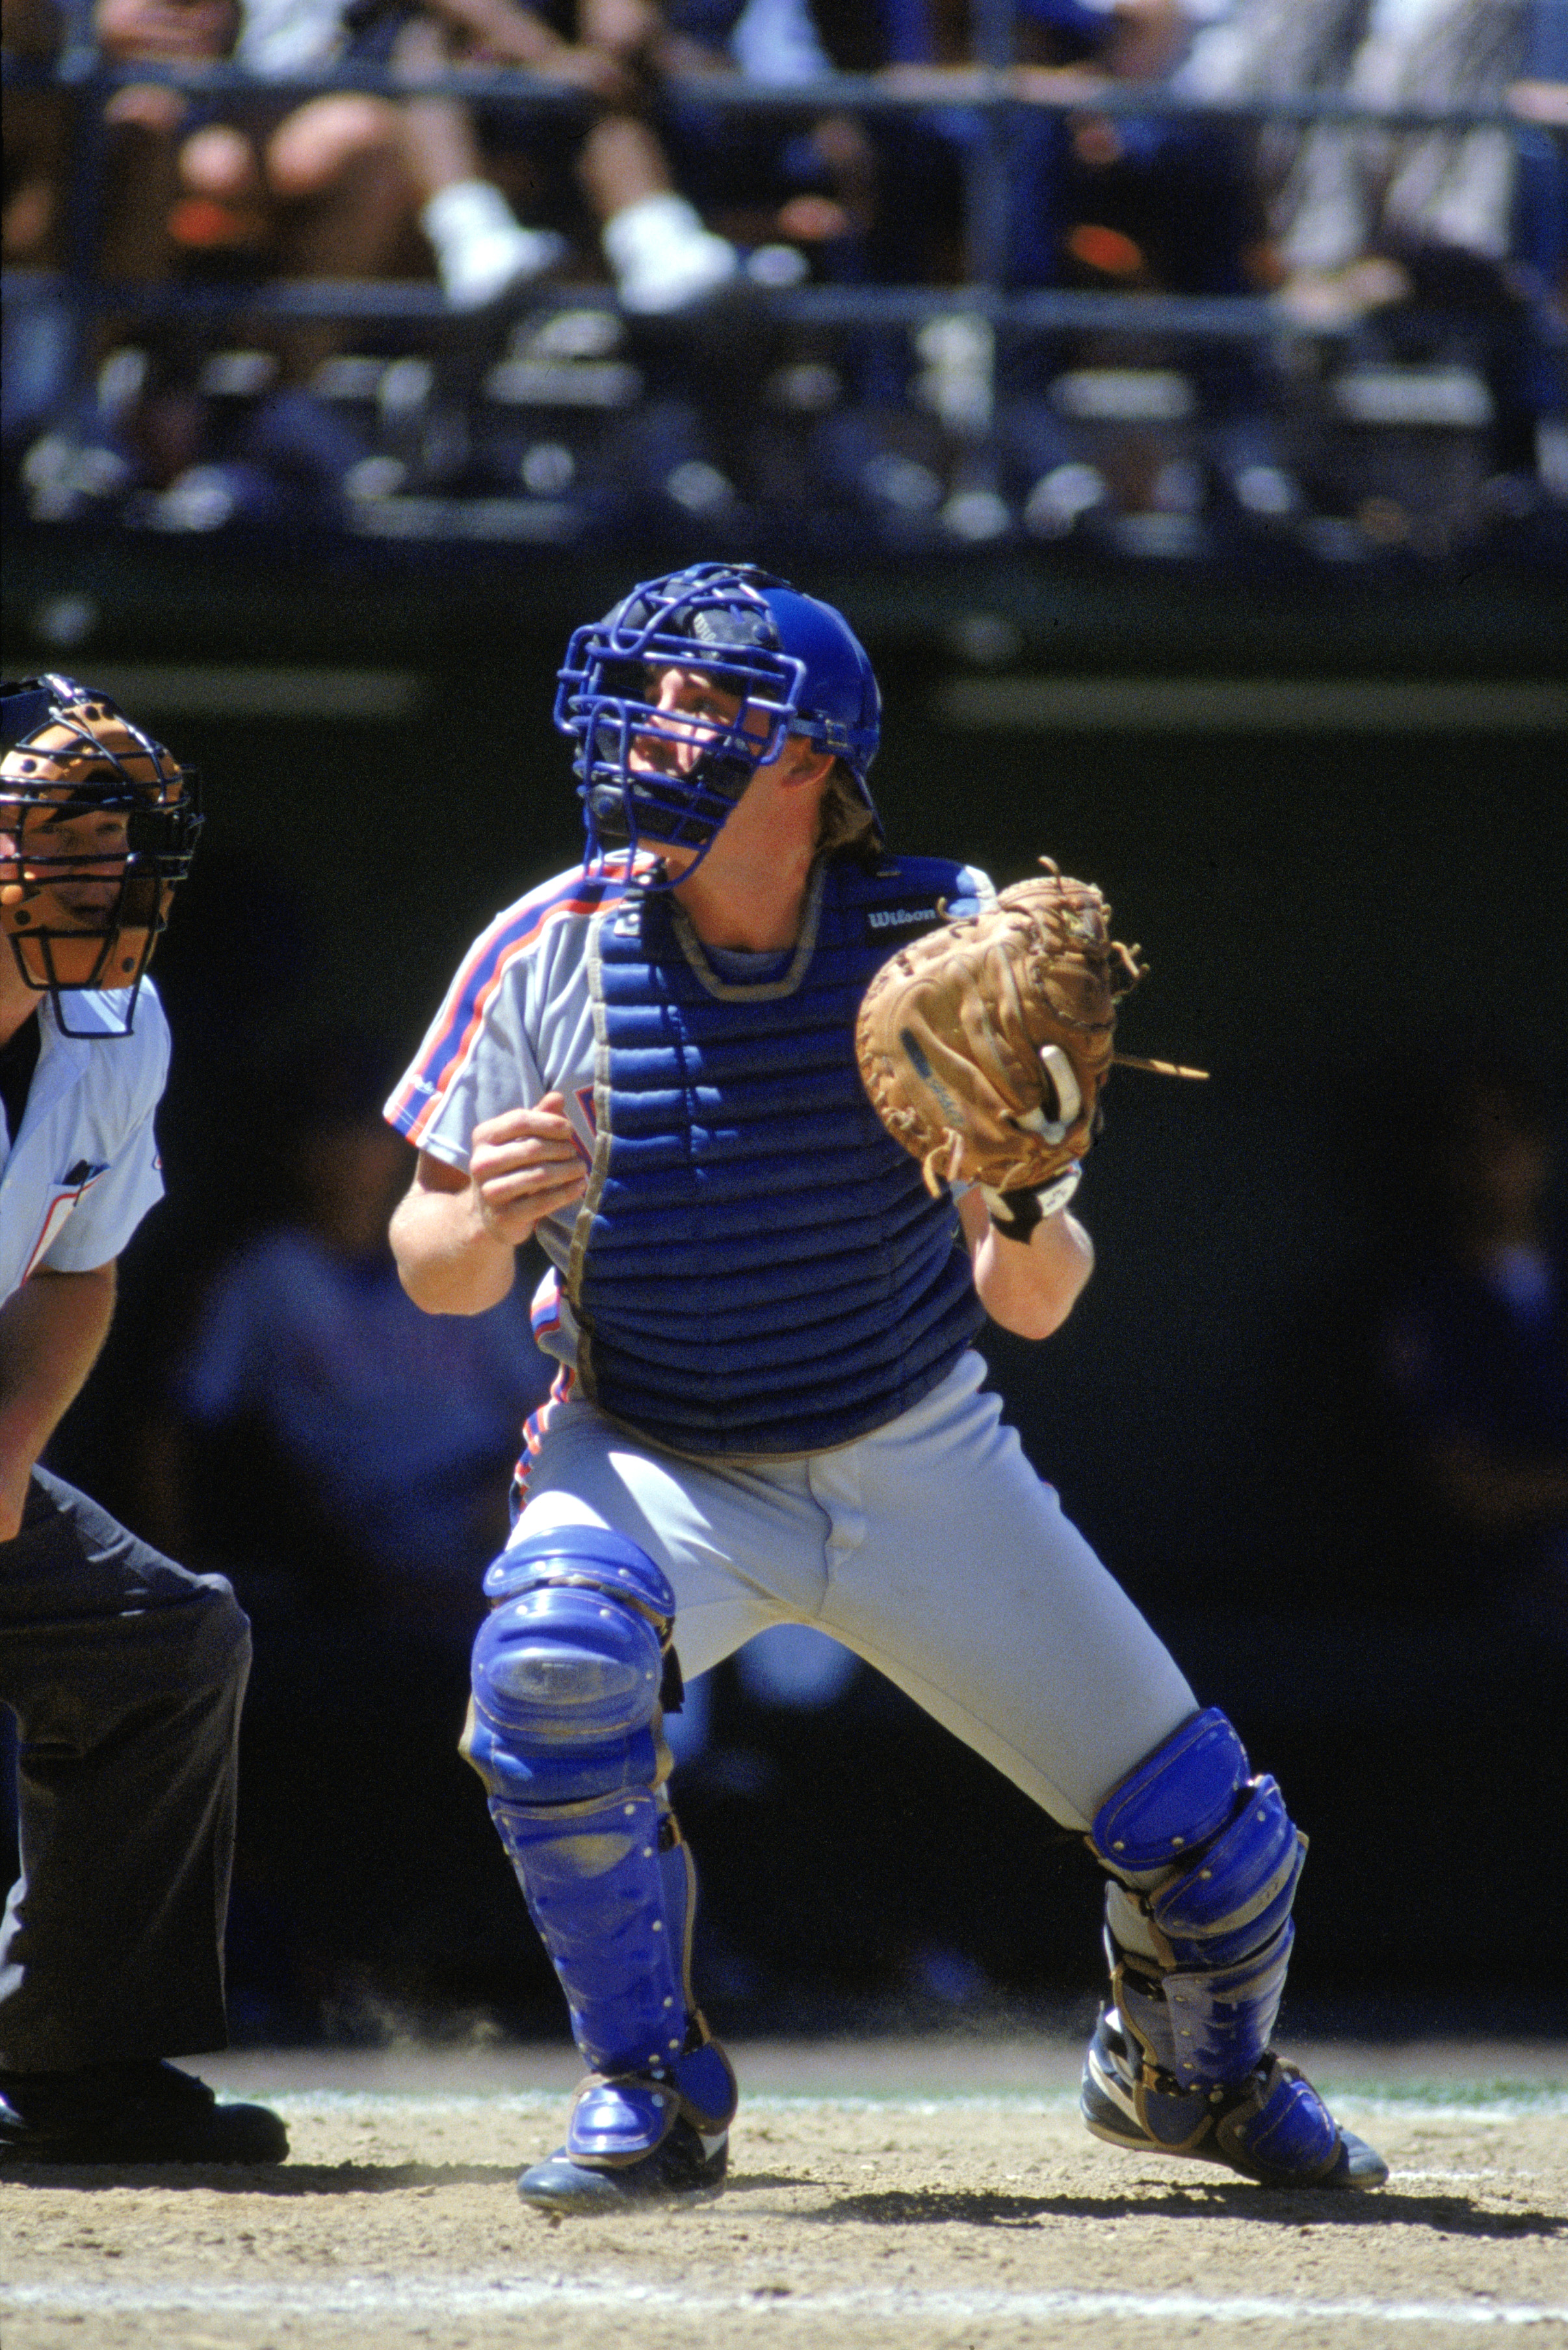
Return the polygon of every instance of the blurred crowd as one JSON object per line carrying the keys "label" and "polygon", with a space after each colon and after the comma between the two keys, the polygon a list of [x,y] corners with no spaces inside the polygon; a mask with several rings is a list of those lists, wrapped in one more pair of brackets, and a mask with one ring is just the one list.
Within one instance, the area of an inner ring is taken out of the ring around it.
{"label": "blurred crowd", "polygon": [[[1568,482],[1561,354],[1568,227],[1568,6],[1563,0],[1017,0],[1008,21],[961,0],[95,0],[83,27],[46,0],[5,0],[6,451],[30,515],[64,521],[132,497],[127,518],[170,529],[287,517],[291,494],[393,536],[428,526],[384,501],[414,492],[536,503],[494,526],[539,540],[626,519],[626,485],[654,483],[667,520],[754,527],[758,513],[846,502],[905,534],[940,520],[956,539],[1064,536],[1101,510],[1170,516],[1168,552],[1206,499],[1203,463],[1254,521],[1280,523],[1310,504],[1273,418],[1324,360],[1314,338],[1389,329],[1360,353],[1421,380],[1324,395],[1343,439],[1367,423],[1472,432],[1480,484],[1514,513]],[[960,287],[1269,297],[1293,345],[1138,338],[1002,333],[961,307],[913,328],[788,328],[767,301],[792,286]],[[245,286],[274,279],[430,286],[431,324],[246,313]],[[85,337],[57,273],[89,265],[111,284],[228,289],[225,323],[100,309]],[[1270,103],[1302,97],[1495,118],[1451,130],[1268,119]],[[41,68],[86,31],[113,84],[52,83]],[[1374,543],[1410,536],[1407,508],[1350,485]],[[487,371],[439,341],[441,317],[469,320],[493,361]],[[284,88],[278,78],[345,70],[384,78],[378,89]],[[1456,477],[1438,494],[1476,505],[1478,484]],[[760,101],[749,109],[714,102],[728,85]]]}
{"label": "blurred crowd", "polygon": [[1417,1103],[1405,1148],[1409,1182],[1406,1244],[1377,1300],[1367,1367],[1380,1412],[1386,1450],[1385,1512],[1403,1534],[1396,1551],[1411,1601],[1444,1611],[1483,1617],[1560,1661],[1568,1656],[1568,1266],[1554,1223],[1552,1105],[1537,1077],[1506,1066],[1470,1072],[1443,1102],[1431,1090]]}

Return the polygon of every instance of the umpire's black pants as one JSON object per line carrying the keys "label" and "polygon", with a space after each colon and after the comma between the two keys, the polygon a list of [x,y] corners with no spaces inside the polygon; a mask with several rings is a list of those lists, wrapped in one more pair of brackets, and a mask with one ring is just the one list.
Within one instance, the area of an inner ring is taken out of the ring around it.
{"label": "umpire's black pants", "polygon": [[233,1853],[237,1732],[250,1657],[249,1623],[223,1576],[192,1575],[136,1539],[85,1495],[43,1470],[35,1471],[20,1533],[0,1547],[0,1699],[16,1713],[21,1869],[0,1928],[0,2069],[39,2071],[202,2052],[226,2045],[222,1947]]}

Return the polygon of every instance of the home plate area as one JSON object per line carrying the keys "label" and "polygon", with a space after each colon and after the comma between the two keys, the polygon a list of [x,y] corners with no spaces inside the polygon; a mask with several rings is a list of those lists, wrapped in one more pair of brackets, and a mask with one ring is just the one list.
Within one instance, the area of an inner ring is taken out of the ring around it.
{"label": "home plate area", "polygon": [[0,2184],[0,2340],[7,2350],[598,2350],[775,2343],[794,2350],[999,2350],[1058,2342],[1109,2350],[1241,2337],[1251,2345],[1456,2345],[1501,2334],[1568,2343],[1568,2049],[1562,2044],[1295,2049],[1343,2118],[1389,2158],[1390,2182],[1375,2193],[1269,2192],[1206,2165],[1123,2154],[1089,2137],[1075,2115],[1075,2052],[1058,2041],[1019,2038],[738,2047],[743,2094],[726,2192],[715,2201],[602,2219],[545,2220],[518,2202],[515,2172],[555,2145],[576,2065],[569,2048],[241,2052],[200,2066],[223,2094],[263,2095],[286,2116],[292,2155],[277,2170],[40,2171]]}

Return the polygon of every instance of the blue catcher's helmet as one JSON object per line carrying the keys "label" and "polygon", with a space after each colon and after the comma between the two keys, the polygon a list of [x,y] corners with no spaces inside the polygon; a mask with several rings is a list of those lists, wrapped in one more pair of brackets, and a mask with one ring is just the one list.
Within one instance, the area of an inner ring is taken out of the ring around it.
{"label": "blue catcher's helmet", "polygon": [[[609,846],[644,842],[708,850],[758,766],[776,757],[787,734],[798,736],[841,760],[876,818],[865,777],[879,742],[880,696],[867,654],[838,611],[756,567],[706,562],[637,586],[604,619],[575,632],[560,672],[554,723],[577,742],[576,761],[591,859]],[[662,712],[649,698],[650,674],[675,667],[701,671],[741,705],[728,721]],[[638,750],[650,743],[683,743],[698,753],[684,770]]]}

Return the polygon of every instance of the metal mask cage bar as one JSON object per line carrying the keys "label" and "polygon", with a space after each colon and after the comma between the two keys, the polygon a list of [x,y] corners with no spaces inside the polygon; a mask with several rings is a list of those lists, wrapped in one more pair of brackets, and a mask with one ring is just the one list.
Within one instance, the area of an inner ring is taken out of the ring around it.
{"label": "metal mask cage bar", "polygon": [[25,878],[44,889],[74,878],[101,879],[104,866],[119,866],[126,883],[141,879],[170,888],[187,878],[202,823],[198,779],[192,771],[181,771],[179,801],[151,807],[138,800],[137,791],[161,795],[170,789],[170,782],[63,801],[35,791],[16,791],[10,778],[0,778],[0,818],[10,811],[44,816],[47,828],[59,821],[124,811],[127,818],[125,846],[104,852],[82,847],[55,849],[35,831],[15,833],[16,849],[2,861],[17,867],[16,880]]}
{"label": "metal mask cage bar", "polygon": [[[8,883],[21,885],[22,902],[8,909],[5,932],[19,972],[28,987],[48,995],[62,1033],[87,1037],[106,1034],[100,1023],[73,1024],[65,998],[73,993],[108,989],[116,998],[123,1024],[106,1033],[127,1035],[156,940],[166,926],[166,896],[188,873],[202,822],[199,775],[176,764],[163,747],[108,698],[63,676],[50,674],[0,690],[0,721],[5,761],[23,769],[36,762],[40,772],[0,775],[0,812],[14,845],[0,865]],[[67,923],[36,919],[30,904],[74,880],[98,882],[112,877],[118,883],[112,899]],[[125,841],[105,851],[88,846],[58,847],[47,837],[55,827],[107,814],[125,815]],[[118,747],[93,731],[99,723],[124,732],[129,743]],[[64,733],[64,743],[37,743],[45,731]],[[147,777],[130,773],[131,761],[153,768]],[[97,942],[84,972],[80,958]],[[129,933],[139,943],[123,952]],[[61,968],[68,951],[73,972]]]}
{"label": "metal mask cage bar", "polygon": [[[802,659],[757,647],[714,645],[665,629],[645,629],[629,644],[600,622],[575,632],[561,671],[555,713],[556,725],[579,733],[600,707],[642,715],[649,733],[676,736],[680,733],[749,757],[754,765],[774,756],[796,715],[807,670]],[[741,708],[731,720],[661,710],[645,696],[614,689],[606,672],[628,662],[660,672],[676,668],[699,673],[741,699]],[[755,713],[770,721],[766,737],[744,731],[746,716]],[[771,684],[777,691],[758,691]]]}
{"label": "metal mask cage bar", "polygon": [[[129,859],[120,878],[118,895],[102,911],[102,923],[69,928],[45,925],[22,931],[7,926],[5,941],[27,987],[48,996],[58,1028],[67,1036],[86,1038],[130,1035],[138,999],[158,938],[167,924],[162,901],[170,883],[155,870],[132,870]],[[82,1025],[72,1021],[67,1003],[70,995],[98,990],[111,997],[120,1025],[107,1028],[100,1019]],[[96,941],[99,949],[84,976],[62,976],[57,950],[67,949],[77,954]],[[132,956],[113,961],[129,934],[140,940]],[[74,871],[82,872],[85,860],[73,860]],[[28,956],[36,958],[36,969],[29,969]]]}
{"label": "metal mask cage bar", "polygon": [[[694,847],[704,853],[738,801],[755,769],[784,730],[775,725],[768,741],[741,733],[738,724],[717,727],[708,722],[650,723],[663,717],[649,704],[591,699],[568,728],[581,743],[576,766],[589,837],[590,859],[601,858],[607,844],[626,841],[634,852],[644,836],[662,847]],[[632,764],[633,744],[652,738],[698,745],[701,755],[684,772]]]}
{"label": "metal mask cage bar", "polygon": [[[612,616],[575,631],[559,676],[554,723],[578,742],[576,762],[591,862],[602,860],[607,844],[628,845],[634,856],[642,840],[706,853],[758,766],[776,756],[796,717],[808,671],[804,660],[755,642],[715,640],[696,633],[705,619],[715,629],[769,630],[775,625],[765,605],[727,567],[716,567],[675,594],[634,598]],[[667,708],[628,688],[672,671],[689,671],[738,700],[731,716]],[[684,769],[664,764],[659,749],[697,754]],[[759,717],[766,723],[763,733],[749,729],[747,720]]]}
{"label": "metal mask cage bar", "polygon": [[[0,776],[0,811],[13,809],[41,815],[51,824],[122,811],[127,819],[125,848],[103,855],[79,849],[56,854],[38,845],[36,833],[26,835],[26,860],[29,868],[47,868],[50,879],[64,878],[65,873],[124,859],[129,869],[150,870],[171,884],[186,878],[202,823],[199,777],[194,770],[178,770],[156,782],[134,783],[99,792],[76,792],[72,797],[61,799],[57,793],[70,787],[68,779],[32,785],[20,778]],[[171,801],[165,795],[177,786],[180,797]]]}
{"label": "metal mask cage bar", "polygon": [[679,777],[657,769],[633,769],[628,764],[630,744],[644,729],[629,712],[603,718],[594,730],[596,742],[615,745],[593,759],[578,788],[584,800],[593,855],[601,857],[605,844],[622,837],[634,851],[645,837],[660,847],[694,847],[704,851],[732,812],[753,770],[742,757],[709,754],[697,768]]}

